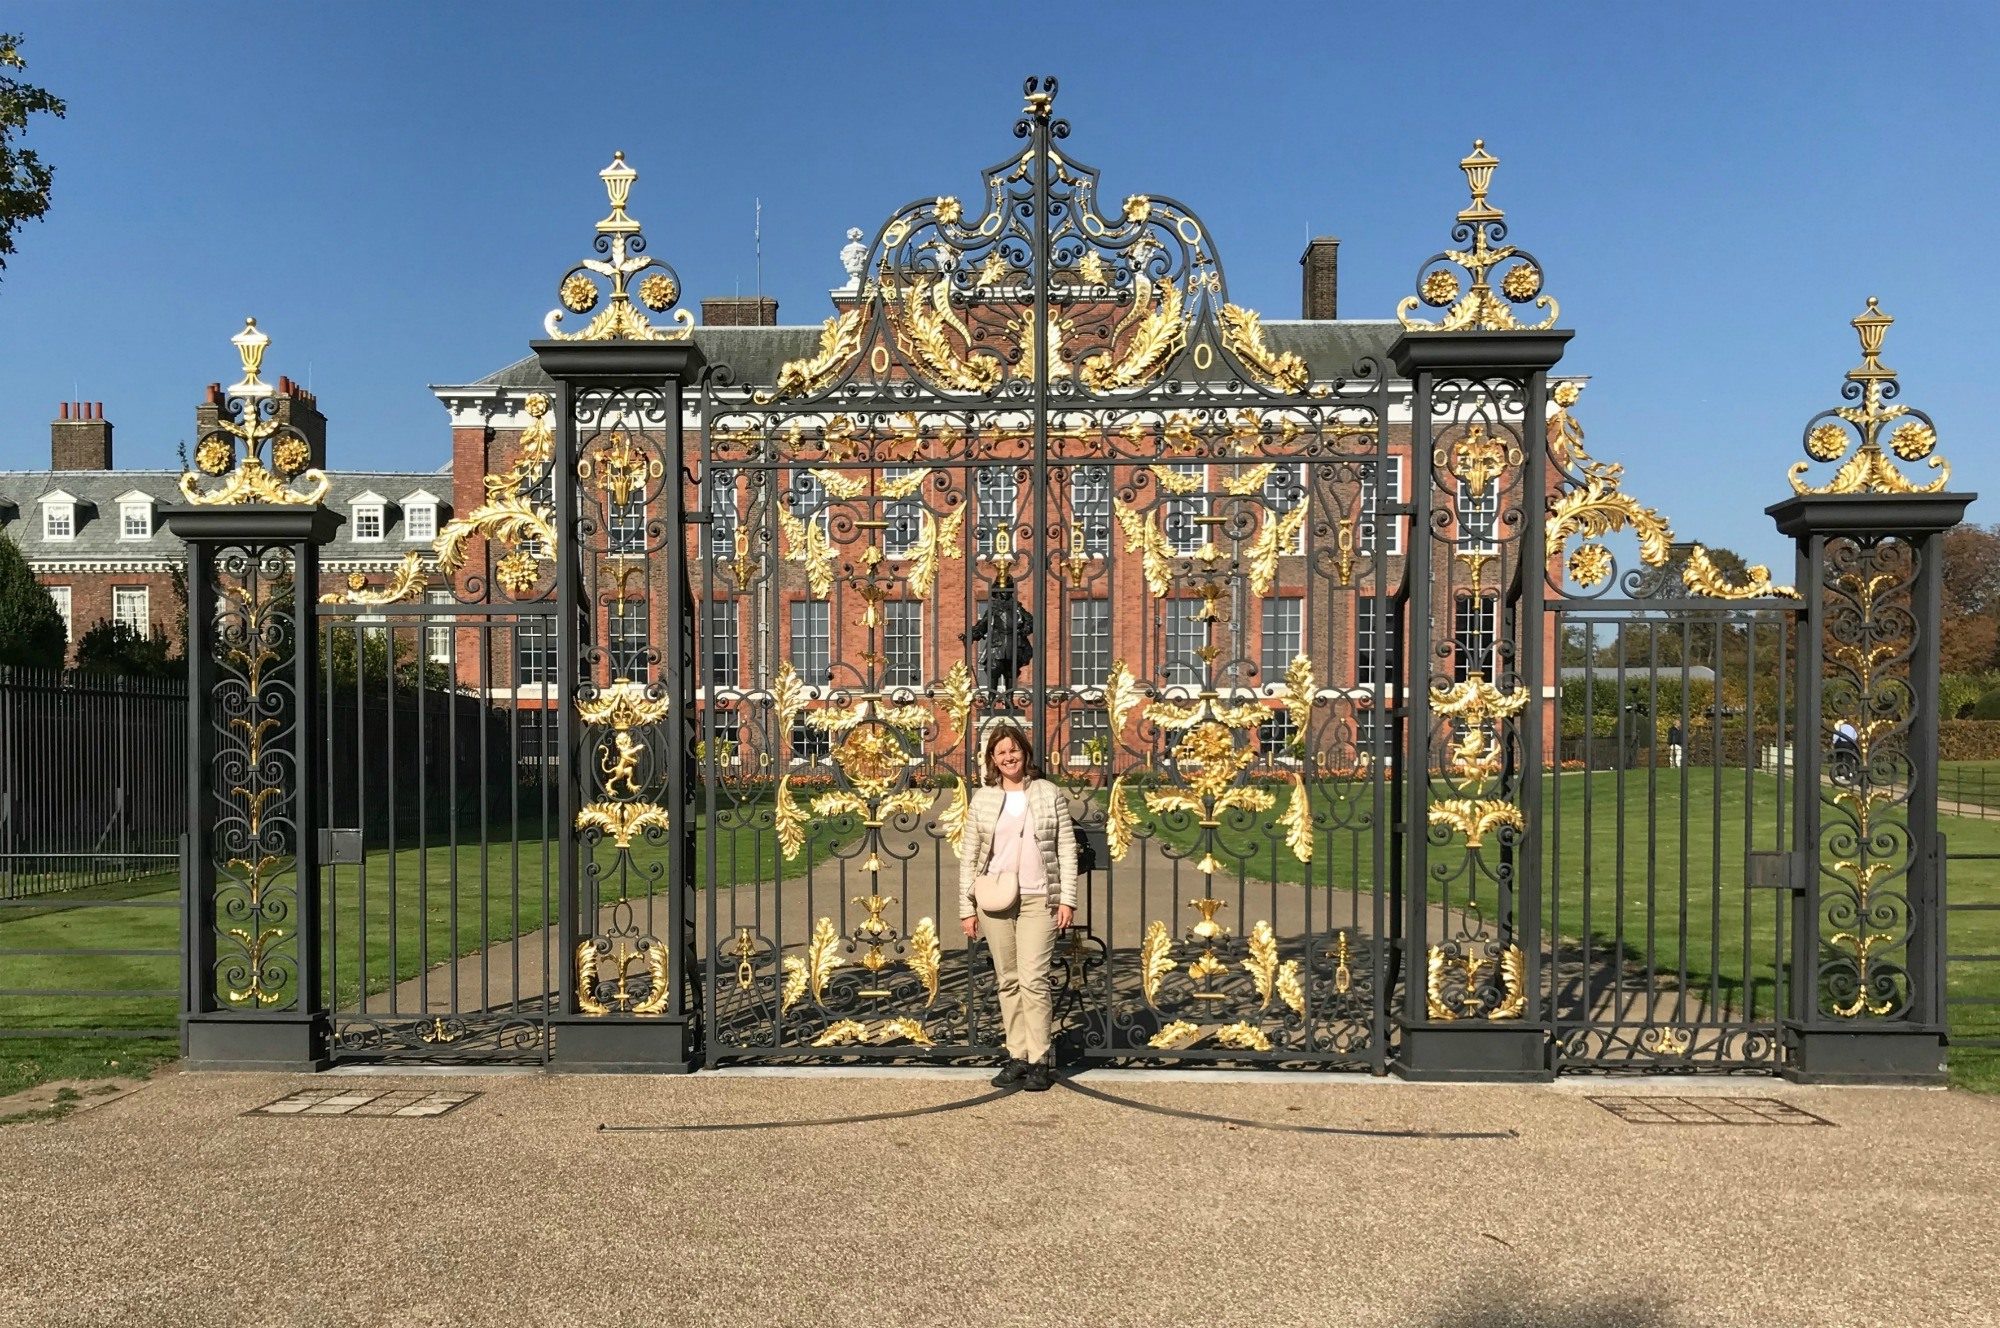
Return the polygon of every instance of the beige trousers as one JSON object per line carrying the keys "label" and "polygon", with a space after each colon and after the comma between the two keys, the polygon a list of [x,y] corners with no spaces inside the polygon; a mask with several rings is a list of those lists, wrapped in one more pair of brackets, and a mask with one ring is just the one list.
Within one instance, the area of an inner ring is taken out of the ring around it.
{"label": "beige trousers", "polygon": [[999,914],[982,912],[980,916],[996,972],[1006,1048],[1010,1057],[1029,1062],[1046,1061],[1050,1054],[1052,1008],[1050,970],[1055,933],[1052,909],[1047,896],[1023,896],[1014,906]]}

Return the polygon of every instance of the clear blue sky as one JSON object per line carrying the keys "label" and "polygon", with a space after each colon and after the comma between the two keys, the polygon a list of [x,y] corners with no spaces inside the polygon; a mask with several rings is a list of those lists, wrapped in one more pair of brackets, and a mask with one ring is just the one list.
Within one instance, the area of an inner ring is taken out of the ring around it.
{"label": "clear blue sky", "polygon": [[250,313],[275,337],[265,371],[310,381],[330,419],[333,464],[351,468],[443,465],[449,432],[426,383],[468,381],[521,356],[605,206],[595,173],[621,148],[641,173],[631,208],[695,299],[756,288],[752,201],[763,200],[763,285],[788,323],[823,319],[844,233],[919,195],[973,193],[980,167],[1008,153],[1024,75],[1057,74],[1074,157],[1102,168],[1105,194],[1171,193],[1205,216],[1237,299],[1275,318],[1298,315],[1299,255],[1310,233],[1340,236],[1342,314],[1387,318],[1464,200],[1456,162],[1477,134],[1501,158],[1494,193],[1577,333],[1564,368],[1594,375],[1580,411],[1594,453],[1628,463],[1628,489],[1667,512],[1680,532],[1767,560],[1787,557],[1761,508],[1783,496],[1804,420],[1830,404],[1858,352],[1847,322],[1873,293],[1896,318],[1884,359],[1904,374],[1905,400],[1934,414],[1958,488],[2000,492],[1991,389],[2000,337],[1989,311],[2000,10],[1995,4],[1084,6],[388,4],[155,4],[14,0],[0,24],[23,33],[30,78],[69,100],[68,120],[34,122],[27,140],[57,166],[54,206],[0,278],[0,469],[47,464],[47,422],[68,398],[105,401],[123,466],[169,466],[205,384],[236,372],[228,339]]}

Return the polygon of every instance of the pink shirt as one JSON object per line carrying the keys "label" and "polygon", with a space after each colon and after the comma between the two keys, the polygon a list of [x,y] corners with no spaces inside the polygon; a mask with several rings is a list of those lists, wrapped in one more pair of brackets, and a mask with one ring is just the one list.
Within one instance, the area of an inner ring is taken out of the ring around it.
{"label": "pink shirt", "polygon": [[1002,809],[995,825],[989,872],[1015,871],[1018,875],[1019,889],[1022,895],[1047,895],[1047,886],[1043,859],[1031,822],[1026,791],[1004,791]]}

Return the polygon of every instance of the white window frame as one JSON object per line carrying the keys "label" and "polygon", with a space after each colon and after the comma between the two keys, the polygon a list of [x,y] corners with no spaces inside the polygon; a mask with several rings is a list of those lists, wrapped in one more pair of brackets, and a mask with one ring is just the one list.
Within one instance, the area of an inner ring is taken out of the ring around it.
{"label": "white window frame", "polygon": [[732,558],[736,555],[735,538],[740,525],[740,515],[738,506],[737,471],[717,467],[710,475],[710,532],[709,547],[712,558]]}
{"label": "white window frame", "polygon": [[1456,552],[1493,554],[1499,551],[1497,535],[1500,500],[1500,484],[1497,476],[1488,481],[1481,492],[1475,494],[1462,477],[1457,481],[1456,500],[1457,533]]}
{"label": "white window frame", "polygon": [[150,540],[154,534],[154,515],[152,498],[142,495],[120,497],[119,539],[129,541]]}
{"label": "white window frame", "polygon": [[[1204,602],[1196,597],[1166,600],[1164,633],[1163,672],[1169,685],[1199,687],[1207,678],[1207,666],[1196,651],[1211,644],[1213,624],[1199,618]],[[1198,634],[1198,639],[1188,644],[1190,631]]]}
{"label": "white window frame", "polygon": [[975,471],[973,483],[976,505],[976,541],[981,552],[989,555],[995,552],[997,532],[1004,527],[1008,531],[1011,547],[1019,522],[1020,495],[1018,479],[1012,462],[1004,462]]}
{"label": "white window frame", "polygon": [[43,540],[64,542],[74,540],[77,526],[76,505],[74,499],[59,499],[43,502]]}
{"label": "white window frame", "polygon": [[[1267,509],[1265,520],[1276,520],[1288,515],[1301,504],[1308,501],[1307,478],[1304,463],[1278,462],[1265,478],[1263,496]],[[1293,533],[1288,545],[1281,553],[1296,555],[1304,552],[1307,521],[1302,520]]]}
{"label": "white window frame", "polygon": [[[926,519],[923,500],[918,496],[906,499],[884,501],[882,514],[885,527],[882,533],[884,556],[892,558],[907,558],[921,545]],[[911,466],[890,466],[883,469],[881,479],[885,486],[915,474],[922,468]]]}
{"label": "white window frame", "polygon": [[[816,687],[826,687],[833,659],[831,648],[831,617],[829,604],[823,600],[793,600],[788,611],[787,657],[803,682]],[[801,638],[809,645],[817,641],[819,649],[810,655],[801,650]],[[808,667],[816,664],[822,667]]]}
{"label": "white window frame", "polygon": [[[1105,685],[1112,665],[1111,646],[1112,615],[1109,599],[1102,597],[1078,597],[1070,600],[1067,646],[1069,682],[1072,687],[1099,687]],[[1101,662],[1101,668],[1087,667],[1094,662]]]}
{"label": "white window frame", "polygon": [[[1265,681],[1270,682],[1281,680],[1292,661],[1305,648],[1305,602],[1303,597],[1274,595],[1265,598],[1261,604],[1259,618],[1259,650]],[[1287,630],[1291,636],[1291,649],[1274,657],[1272,650],[1273,638],[1283,636]],[[1281,622],[1274,626],[1273,618],[1284,618],[1286,611],[1291,611],[1292,621],[1288,625]]]}
{"label": "white window frame", "polygon": [[733,598],[708,601],[704,629],[706,662],[712,687],[733,690],[741,687],[742,664],[741,617],[739,602]]}
{"label": "white window frame", "polygon": [[651,638],[651,614],[649,601],[637,598],[612,600],[607,614],[606,635],[607,656],[613,680],[650,684],[652,663],[648,656]]}
{"label": "white window frame", "polygon": [[[453,659],[455,619],[449,616],[435,616],[427,619],[425,634],[425,652],[427,660],[432,663],[449,664]],[[435,605],[448,605],[455,602],[455,596],[450,589],[432,589],[426,592],[426,602]]]}
{"label": "white window frame", "polygon": [[74,643],[75,637],[73,611],[73,586],[66,584],[45,587],[53,599],[62,618],[67,642]]}
{"label": "white window frame", "polygon": [[417,501],[406,504],[404,508],[404,538],[412,542],[429,543],[435,540],[438,527],[438,504],[430,501]]}
{"label": "white window frame", "polygon": [[[382,501],[354,502],[350,511],[352,541],[358,543],[372,543],[383,542],[386,534],[386,502]],[[373,533],[367,533],[364,528],[364,520],[373,522]]]}
{"label": "white window frame", "polygon": [[[115,586],[112,590],[112,620],[116,623],[123,623],[141,637],[150,636],[152,628],[150,613],[150,587]],[[136,618],[124,607],[133,601],[134,596],[139,607]]]}
{"label": "white window frame", "polygon": [[[1075,466],[1070,476],[1071,521],[1081,530],[1083,555],[1090,557],[1100,557],[1109,554],[1111,545],[1112,506],[1112,470],[1108,464]],[[1071,546],[1065,541],[1066,551]]]}
{"label": "white window frame", "polygon": [[1207,541],[1207,535],[1200,519],[1208,515],[1206,464],[1202,462],[1169,462],[1165,467],[1178,474],[1192,476],[1200,480],[1200,489],[1194,494],[1186,496],[1168,496],[1162,507],[1162,530],[1175,555],[1188,555],[1197,552]]}
{"label": "white window frame", "polygon": [[[1362,482],[1357,535],[1357,551],[1373,555],[1377,550],[1377,534],[1382,494],[1375,481],[1375,464],[1371,462]],[[1403,500],[1403,457],[1399,454],[1391,454],[1385,458],[1389,482],[1386,488],[1387,505],[1400,505]],[[1401,556],[1403,552],[1403,522],[1400,516],[1387,517],[1388,537],[1386,548],[1380,551],[1390,556]]]}

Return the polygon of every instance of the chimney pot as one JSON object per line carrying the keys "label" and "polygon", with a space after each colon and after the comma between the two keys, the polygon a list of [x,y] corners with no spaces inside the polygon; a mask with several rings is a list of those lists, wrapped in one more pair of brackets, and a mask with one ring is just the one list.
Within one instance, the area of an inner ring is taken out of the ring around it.
{"label": "chimney pot", "polygon": [[107,471],[113,468],[113,426],[103,417],[102,402],[73,401],[63,404],[59,417],[51,426],[51,468],[60,471]]}

